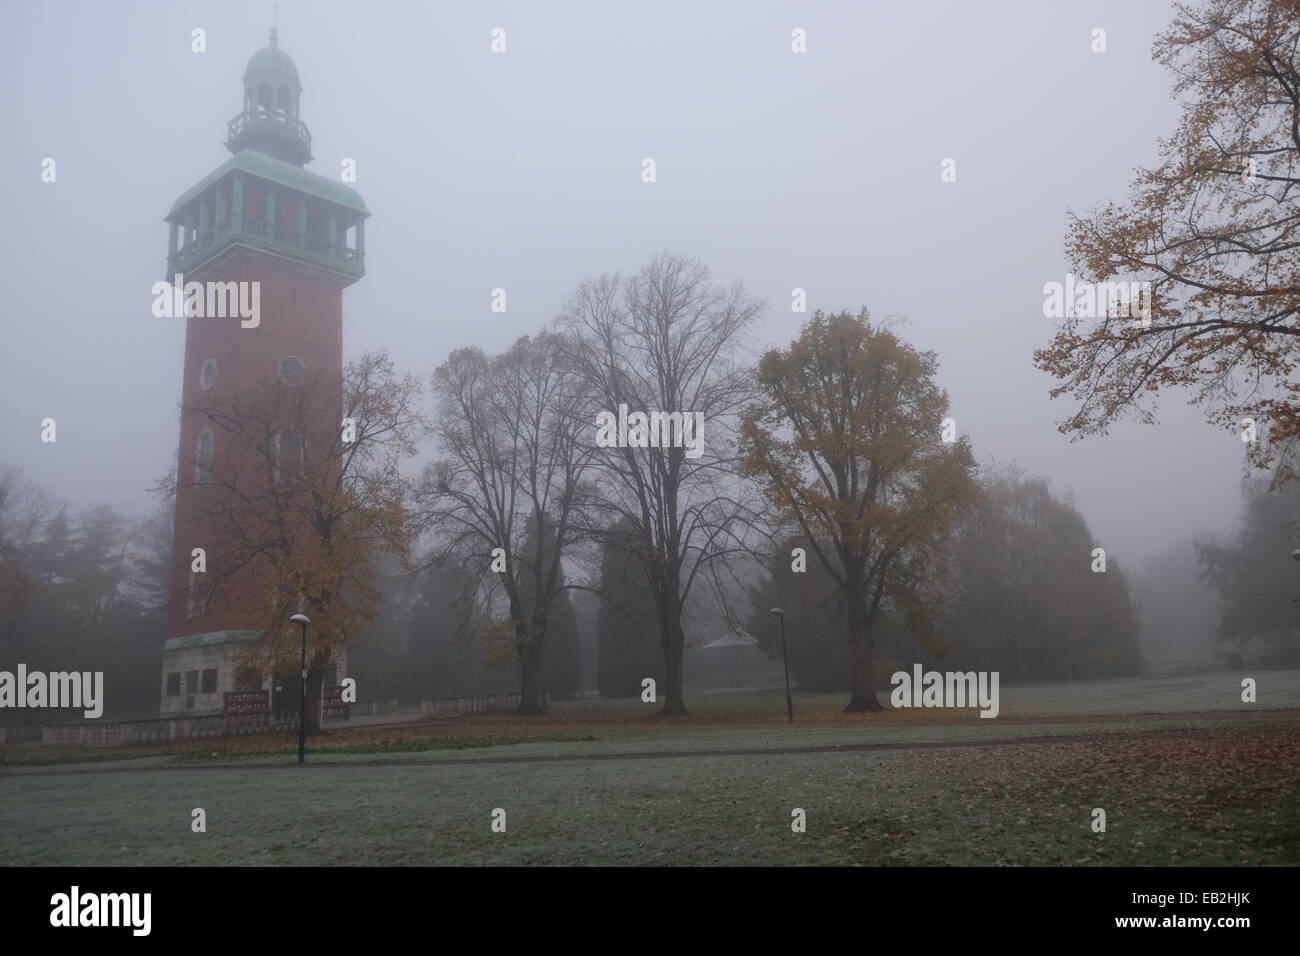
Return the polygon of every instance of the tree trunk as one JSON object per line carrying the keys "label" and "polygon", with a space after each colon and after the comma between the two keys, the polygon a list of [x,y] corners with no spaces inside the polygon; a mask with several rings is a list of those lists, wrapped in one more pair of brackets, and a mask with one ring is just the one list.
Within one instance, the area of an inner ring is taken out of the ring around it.
{"label": "tree trunk", "polygon": [[520,715],[533,715],[542,713],[543,709],[541,705],[539,690],[538,669],[534,659],[531,654],[521,659],[521,683],[520,700],[516,713]]}
{"label": "tree trunk", "polygon": [[683,674],[684,635],[682,630],[678,572],[673,565],[661,570],[662,576],[655,583],[655,606],[661,633],[661,645],[664,655],[665,669],[663,687],[655,689],[662,695],[664,701],[656,716],[677,716],[689,714],[684,699]]}
{"label": "tree trunk", "polygon": [[307,660],[308,674],[306,684],[306,714],[305,727],[308,735],[315,735],[321,732],[321,702],[325,672],[330,660],[329,654],[318,650]]}
{"label": "tree trunk", "polygon": [[884,710],[876,695],[874,678],[873,655],[873,628],[867,617],[865,606],[865,594],[847,594],[847,612],[849,636],[854,659],[852,693],[850,701],[845,708],[845,712],[867,712]]}
{"label": "tree trunk", "polygon": [[678,621],[668,622],[669,640],[665,646],[665,677],[664,702],[656,716],[675,716],[689,714],[684,701],[683,674],[684,634]]}
{"label": "tree trunk", "polygon": [[535,636],[530,636],[522,648],[520,659],[521,682],[520,699],[516,713],[520,715],[530,715],[543,713],[540,694],[540,648]]}

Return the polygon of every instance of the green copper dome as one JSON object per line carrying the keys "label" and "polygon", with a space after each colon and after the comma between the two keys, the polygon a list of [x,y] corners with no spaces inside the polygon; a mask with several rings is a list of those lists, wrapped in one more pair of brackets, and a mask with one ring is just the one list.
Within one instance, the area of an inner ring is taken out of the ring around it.
{"label": "green copper dome", "polygon": [[243,79],[243,110],[228,125],[227,147],[233,154],[248,147],[300,167],[311,160],[311,136],[306,124],[300,119],[299,112],[302,89],[294,63],[288,55],[279,49],[277,33],[273,28],[267,46],[256,52],[248,62]]}
{"label": "green copper dome", "polygon": [[291,78],[294,84],[301,90],[297,68],[291,58],[278,47],[278,37],[274,31],[270,36],[268,45],[255,53],[246,65],[245,79],[249,79],[251,74],[262,73],[272,73]]}

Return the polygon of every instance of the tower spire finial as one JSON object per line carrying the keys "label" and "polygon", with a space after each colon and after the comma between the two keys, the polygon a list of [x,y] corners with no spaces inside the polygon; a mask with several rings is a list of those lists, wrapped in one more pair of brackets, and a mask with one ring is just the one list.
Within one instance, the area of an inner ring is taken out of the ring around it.
{"label": "tower spire finial", "polygon": [[273,42],[278,35],[278,3],[272,3],[273,11],[273,24],[271,30],[271,35]]}

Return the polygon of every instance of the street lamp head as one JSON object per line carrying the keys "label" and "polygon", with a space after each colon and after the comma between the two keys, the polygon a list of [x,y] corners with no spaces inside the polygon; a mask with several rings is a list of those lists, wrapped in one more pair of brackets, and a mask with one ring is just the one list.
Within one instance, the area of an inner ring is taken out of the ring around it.
{"label": "street lamp head", "polygon": [[1292,551],[1292,558],[1300,563],[1300,548]]}
{"label": "street lamp head", "polygon": [[297,613],[290,617],[290,621],[297,624],[305,626],[310,624],[310,620],[305,614]]}
{"label": "street lamp head", "polygon": [[770,609],[770,613],[779,616],[783,616],[785,612],[782,608],[778,607],[774,607]]}

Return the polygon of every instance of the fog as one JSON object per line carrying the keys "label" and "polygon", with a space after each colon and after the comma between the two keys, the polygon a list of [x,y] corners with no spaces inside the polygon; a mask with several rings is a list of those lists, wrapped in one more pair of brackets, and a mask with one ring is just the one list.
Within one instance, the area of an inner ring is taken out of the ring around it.
{"label": "fog", "polygon": [[[980,460],[1016,464],[1072,498],[1107,551],[1135,569],[1193,535],[1224,533],[1238,516],[1243,444],[1167,393],[1158,426],[1119,425],[1109,435],[1072,443],[1055,429],[1074,404],[1047,398],[1052,380],[1032,366],[1031,351],[1048,343],[1054,322],[1042,316],[1043,283],[1063,280],[1065,212],[1124,198],[1135,165],[1150,164],[1176,117],[1167,74],[1149,59],[1150,43],[1170,17],[1166,4],[906,4],[668,3],[616,10],[604,3],[439,5],[282,2],[278,11],[280,47],[295,60],[304,88],[301,114],[314,136],[312,171],[335,178],[345,157],[357,161],[357,187],[368,205],[366,277],[344,293],[344,356],[385,345],[403,366],[425,377],[457,346],[498,350],[549,322],[578,283],[603,272],[631,272],[660,248],[699,257],[723,284],[738,280],[767,303],[758,344],[788,345],[805,316],[790,312],[791,289],[807,289],[809,311],[869,308],[874,316],[901,315],[899,333],[915,347],[936,350],[956,421]],[[0,243],[7,296],[0,420],[4,459],[78,506],[107,502],[139,515],[147,488],[175,463],[184,322],[151,316],[151,284],[165,276],[166,213],[175,198],[225,160],[225,123],[240,110],[243,64],[268,41],[269,3],[30,4],[9,10],[3,33],[6,225]],[[58,443],[40,442],[40,421],[57,419]],[[507,289],[508,312],[490,312],[491,289]],[[1105,27],[1107,52],[1089,51],[1090,30]],[[791,29],[806,30],[807,53],[791,53]],[[505,28],[506,53],[491,53],[491,30]],[[641,182],[642,158],[655,158],[657,182]],[[940,182],[940,163],[955,158],[957,182]],[[57,160],[57,182],[41,182],[44,157]],[[206,30],[206,53],[191,52],[193,28]]]}
{"label": "fog", "polygon": [[[1300,863],[1300,487],[1300,231],[1300,0],[802,0],[476,0],[57,0],[7,5],[0,25],[3,337],[0,353],[0,865],[33,867],[5,898],[9,923],[194,938],[194,868],[243,867],[239,885],[310,914],[321,881],[277,878],[272,866],[907,866],[875,901],[889,927],[924,945],[949,926],[1038,927],[1022,914],[1062,905],[1041,867],[1068,867],[1069,931],[1264,926],[1271,872]],[[350,908],[393,926],[428,913],[428,893],[404,876],[349,883]],[[375,919],[343,918],[328,929],[373,944]],[[1151,866],[1219,873],[1213,881],[1151,879]],[[493,928],[502,897],[474,894]]]}

